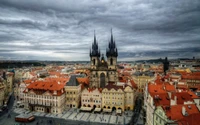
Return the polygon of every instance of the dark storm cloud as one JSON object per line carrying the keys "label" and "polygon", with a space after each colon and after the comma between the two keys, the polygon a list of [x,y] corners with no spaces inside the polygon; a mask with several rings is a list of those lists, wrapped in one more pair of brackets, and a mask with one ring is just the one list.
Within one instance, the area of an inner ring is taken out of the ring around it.
{"label": "dark storm cloud", "polygon": [[91,47],[93,39],[93,31],[96,30],[97,41],[98,41],[101,51],[105,53],[106,48],[110,39],[110,29],[113,28],[114,38],[118,47],[119,53],[119,60],[131,60],[149,58],[158,58],[168,56],[172,58],[181,57],[191,57],[195,56],[200,57],[200,35],[199,37],[200,29],[200,0],[194,0],[191,1],[187,0],[176,1],[172,0],[164,0],[160,1],[156,0],[126,0],[122,1],[102,0],[93,1],[89,0],[78,1],[70,0],[67,1],[63,0],[58,1],[50,0],[37,1],[33,0],[1,0],[0,5],[0,59],[31,59],[54,60],[89,60],[89,50]]}

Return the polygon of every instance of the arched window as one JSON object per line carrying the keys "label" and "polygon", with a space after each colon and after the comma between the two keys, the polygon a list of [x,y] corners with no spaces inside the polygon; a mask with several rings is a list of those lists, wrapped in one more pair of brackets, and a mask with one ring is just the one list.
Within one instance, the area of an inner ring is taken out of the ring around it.
{"label": "arched window", "polygon": [[105,75],[106,74],[102,73],[100,75],[100,88],[104,88],[105,86]]}
{"label": "arched window", "polygon": [[93,59],[93,65],[95,65],[95,59]]}
{"label": "arched window", "polygon": [[111,57],[110,61],[110,65],[113,65],[113,59]]}

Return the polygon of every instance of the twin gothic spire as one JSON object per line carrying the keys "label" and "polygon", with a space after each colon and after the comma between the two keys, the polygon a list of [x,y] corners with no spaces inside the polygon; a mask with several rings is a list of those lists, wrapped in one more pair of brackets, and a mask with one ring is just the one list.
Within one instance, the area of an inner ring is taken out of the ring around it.
{"label": "twin gothic spire", "polygon": [[[107,57],[111,56],[116,57],[118,56],[118,53],[117,48],[115,42],[113,38],[112,29],[111,30],[111,40],[109,41],[108,48],[106,50],[106,55]],[[92,44],[92,51],[90,48],[90,57],[94,56],[99,57],[100,57],[101,53],[100,55],[100,49],[98,48],[98,44],[96,40],[96,35],[94,30],[94,42]]]}

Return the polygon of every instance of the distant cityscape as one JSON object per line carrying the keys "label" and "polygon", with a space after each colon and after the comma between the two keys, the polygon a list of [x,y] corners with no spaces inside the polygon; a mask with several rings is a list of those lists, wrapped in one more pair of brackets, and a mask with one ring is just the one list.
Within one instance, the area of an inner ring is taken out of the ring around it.
{"label": "distant cityscape", "polygon": [[132,62],[118,62],[118,50],[112,33],[107,47],[105,56],[101,53],[94,33],[94,40],[89,55],[90,61],[75,62],[53,61],[1,61],[0,82],[0,125],[7,125],[20,124],[24,122],[27,124],[50,124],[55,125],[74,124],[91,124],[136,125],[194,125],[199,124],[200,112],[200,60],[193,57],[186,59],[177,59],[169,60],[166,56],[162,59],[148,60],[143,60]]}

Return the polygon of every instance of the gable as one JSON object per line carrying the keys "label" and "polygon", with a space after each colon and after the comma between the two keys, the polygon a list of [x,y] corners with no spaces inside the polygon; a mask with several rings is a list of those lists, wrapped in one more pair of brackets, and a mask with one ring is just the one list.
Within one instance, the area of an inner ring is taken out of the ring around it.
{"label": "gable", "polygon": [[134,90],[129,86],[127,86],[124,90],[124,91],[128,92],[126,91],[132,92]]}
{"label": "gable", "polygon": [[48,91],[46,91],[43,95],[48,96],[52,94]]}

